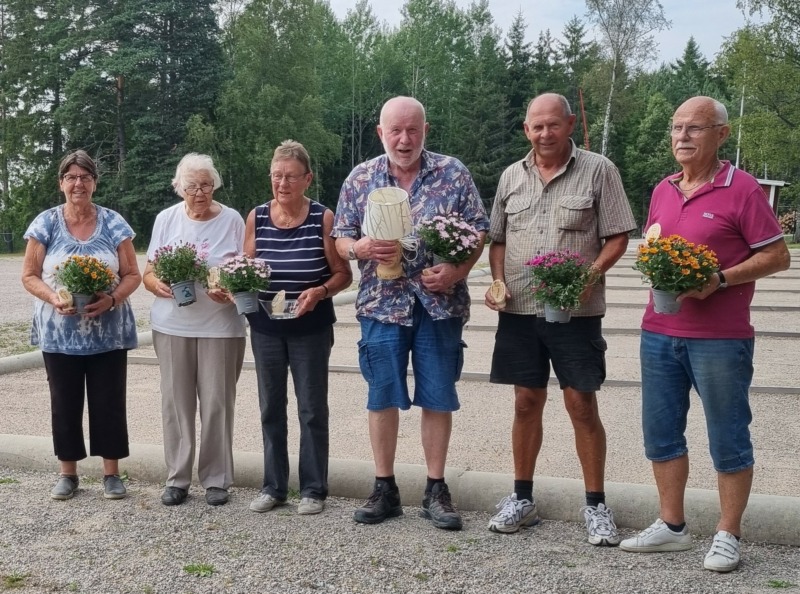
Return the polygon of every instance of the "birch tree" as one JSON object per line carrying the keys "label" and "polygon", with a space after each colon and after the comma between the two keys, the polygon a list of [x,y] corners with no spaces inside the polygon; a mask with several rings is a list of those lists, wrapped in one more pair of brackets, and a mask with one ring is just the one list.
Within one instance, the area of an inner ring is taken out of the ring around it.
{"label": "birch tree", "polygon": [[588,11],[588,17],[597,27],[601,35],[601,44],[606,52],[611,63],[611,80],[605,110],[603,125],[601,155],[607,153],[611,125],[612,105],[618,77],[622,69],[636,70],[656,54],[653,34],[670,27],[671,23],[665,18],[663,7],[658,0],[586,0]]}

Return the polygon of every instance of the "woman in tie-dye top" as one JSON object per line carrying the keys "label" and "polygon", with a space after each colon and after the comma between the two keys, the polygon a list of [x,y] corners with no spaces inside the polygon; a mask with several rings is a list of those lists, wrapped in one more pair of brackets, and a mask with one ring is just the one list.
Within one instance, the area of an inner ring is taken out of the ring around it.
{"label": "woman in tie-dye top", "polygon": [[[64,204],[39,213],[23,236],[27,240],[22,279],[25,289],[35,297],[31,342],[42,350],[51,397],[54,450],[60,462],[60,476],[51,493],[52,498],[62,500],[71,498],[78,486],[77,461],[86,458],[82,425],[84,399],[88,400],[90,440],[90,455],[103,457],[104,496],[110,500],[125,497],[126,490],[119,477],[118,460],[129,455],[126,413],[126,384],[127,350],[137,346],[136,325],[128,297],[140,285],[141,279],[132,242],[134,231],[118,213],[92,203],[98,176],[96,165],[84,150],[66,155],[59,167],[59,186],[66,199]],[[116,278],[110,291],[96,294],[83,315],[78,315],[70,304],[63,302],[57,292],[56,268],[72,255],[92,256],[107,263]]]}

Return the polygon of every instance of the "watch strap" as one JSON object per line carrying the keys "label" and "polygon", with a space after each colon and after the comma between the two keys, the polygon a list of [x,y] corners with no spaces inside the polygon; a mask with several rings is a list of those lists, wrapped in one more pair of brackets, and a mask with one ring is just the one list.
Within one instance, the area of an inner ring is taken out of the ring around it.
{"label": "watch strap", "polygon": [[718,269],[717,273],[719,280],[718,290],[719,289],[724,289],[728,287],[728,284],[726,279],[722,271]]}

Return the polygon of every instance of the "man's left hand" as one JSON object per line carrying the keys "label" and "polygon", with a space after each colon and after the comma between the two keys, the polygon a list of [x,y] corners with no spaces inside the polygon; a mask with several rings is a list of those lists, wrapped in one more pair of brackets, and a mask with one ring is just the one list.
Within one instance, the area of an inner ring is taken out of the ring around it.
{"label": "man's left hand", "polygon": [[463,276],[458,266],[450,263],[441,263],[426,269],[423,273],[421,279],[425,289],[434,293],[442,293],[446,292],[454,286]]}
{"label": "man's left hand", "polygon": [[719,278],[714,274],[709,281],[700,290],[694,289],[685,291],[676,297],[678,302],[688,298],[692,298],[700,300],[703,300],[718,290],[719,286]]}

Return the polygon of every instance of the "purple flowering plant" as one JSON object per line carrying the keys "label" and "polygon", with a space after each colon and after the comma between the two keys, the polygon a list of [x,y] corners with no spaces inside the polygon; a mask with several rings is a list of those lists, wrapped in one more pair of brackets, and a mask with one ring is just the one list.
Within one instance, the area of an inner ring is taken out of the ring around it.
{"label": "purple flowering plant", "polygon": [[[197,247],[191,243],[180,242],[176,245],[166,245],[157,249],[152,260],[153,271],[156,277],[163,282],[170,285],[184,281],[197,281],[206,286],[208,272],[207,255],[206,251],[198,251]],[[206,247],[201,245],[201,249]]]}
{"label": "purple flowering plant", "polygon": [[228,259],[219,266],[219,286],[231,293],[264,291],[269,287],[271,270],[269,265],[263,260],[249,257],[245,255],[240,255]]}
{"label": "purple flowering plant", "polygon": [[590,268],[585,259],[578,253],[567,250],[548,252],[542,255],[538,255],[525,264],[531,268],[531,282],[530,286],[535,300],[549,305],[558,309],[577,309],[580,304],[579,297],[591,279]]}
{"label": "purple flowering plant", "polygon": [[418,229],[418,234],[424,241],[427,247],[427,251],[446,262],[458,264],[468,260],[480,243],[480,234],[475,228],[458,215],[454,214],[447,215],[437,215],[428,220],[421,223]]}

